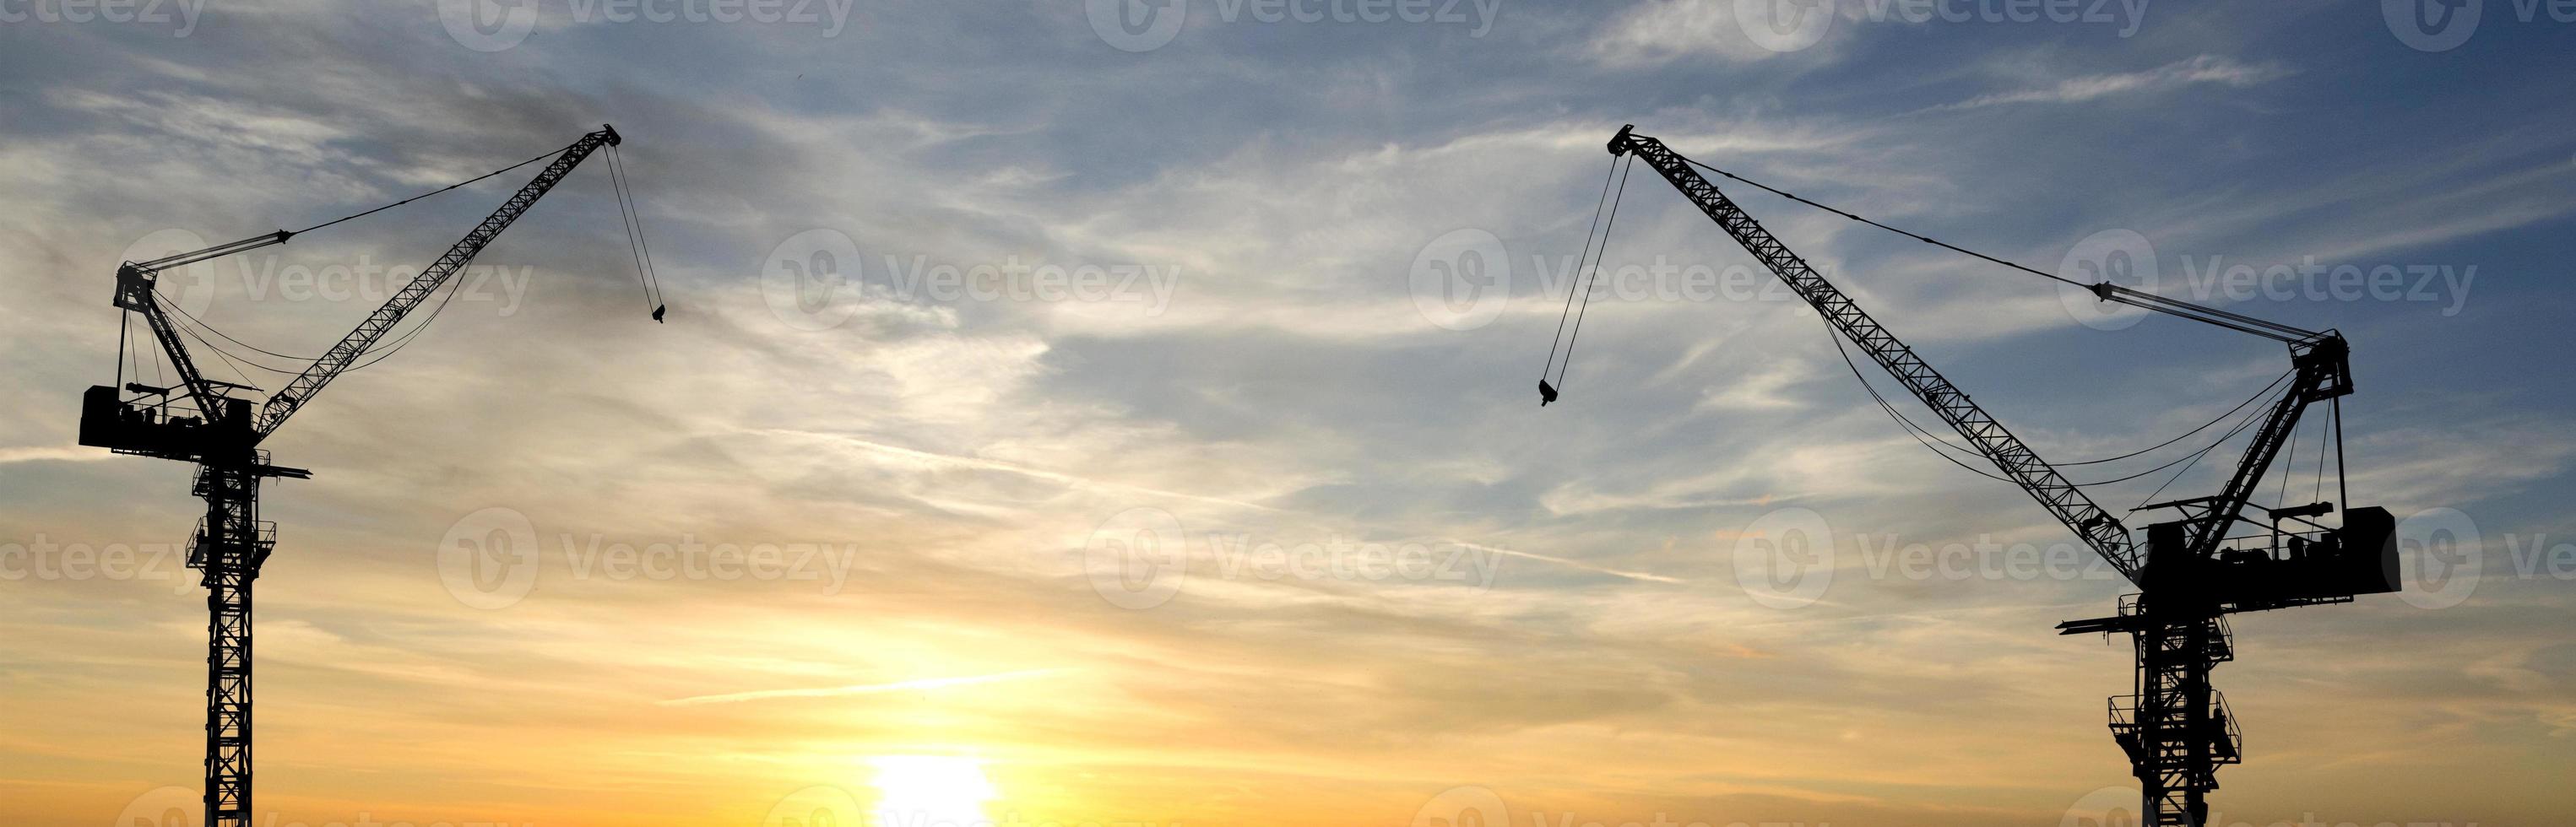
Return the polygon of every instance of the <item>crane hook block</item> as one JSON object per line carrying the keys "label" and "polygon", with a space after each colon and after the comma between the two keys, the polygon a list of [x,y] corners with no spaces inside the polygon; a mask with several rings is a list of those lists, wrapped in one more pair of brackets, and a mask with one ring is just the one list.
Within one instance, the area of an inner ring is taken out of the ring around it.
{"label": "crane hook block", "polygon": [[666,310],[666,305],[657,305],[651,312],[652,319],[658,323],[664,322],[664,317]]}
{"label": "crane hook block", "polygon": [[1537,384],[1542,397],[1542,407],[1558,399],[1559,392],[1543,379]]}

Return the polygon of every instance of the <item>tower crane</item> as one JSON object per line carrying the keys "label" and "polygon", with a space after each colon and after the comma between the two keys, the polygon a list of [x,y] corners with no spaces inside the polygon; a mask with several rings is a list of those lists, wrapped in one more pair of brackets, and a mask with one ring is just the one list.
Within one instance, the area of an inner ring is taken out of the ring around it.
{"label": "tower crane", "polygon": [[[307,470],[276,465],[262,443],[324,388],[372,352],[394,327],[460,272],[488,245],[593,152],[623,143],[615,129],[605,125],[561,150],[543,170],[277,392],[258,404],[234,393],[257,388],[210,379],[199,370],[174,319],[156,288],[161,274],[176,268],[286,242],[298,233],[283,231],[147,261],[120,264],[112,304],[140,317],[180,382],[174,387],[153,387],[138,382],[90,387],[83,396],[78,442],[120,453],[189,462],[197,465],[192,491],[207,507],[191,538],[186,564],[200,571],[209,611],[203,800],[207,827],[247,827],[252,824],[252,585],[275,546],[275,525],[258,518],[259,487],[266,478],[310,478]],[[617,178],[621,210],[629,210],[622,177]],[[301,231],[325,227],[396,205],[389,205]]]}
{"label": "tower crane", "polygon": [[[2340,398],[2352,392],[2347,343],[2337,330],[2310,331],[2104,282],[2079,285],[2101,300],[2188,319],[2283,343],[2293,364],[2287,388],[2261,415],[2244,454],[2217,494],[2142,505],[2131,512],[2172,512],[2173,518],[2145,525],[2141,542],[2118,514],[2105,509],[1809,265],[1700,173],[1701,167],[1758,188],[1754,183],[1690,159],[1626,125],[1606,145],[1614,164],[1645,162],[1820,314],[1840,336],[1861,350],[1960,435],[1979,454],[2139,589],[2120,599],[2116,615],[2061,623],[2061,634],[2124,633],[2132,637],[2136,654],[2134,692],[2108,701],[2109,725],[2141,785],[2144,824],[2202,826],[2218,766],[2242,762],[2241,735],[2221,695],[2209,685],[2210,669],[2233,658],[2228,614],[2353,601],[2357,595],[2393,592],[2399,588],[2394,520],[2385,508],[2343,506],[2335,525],[2320,520],[2339,510],[2334,502],[2257,506],[2253,493],[2306,413],[2321,402],[2329,408],[2340,454]],[[1542,405],[1560,398],[1563,374],[1551,385],[1541,374]],[[2028,269],[1895,229],[1921,241],[2014,267]],[[1884,228],[1857,216],[1771,189],[1778,194]]]}

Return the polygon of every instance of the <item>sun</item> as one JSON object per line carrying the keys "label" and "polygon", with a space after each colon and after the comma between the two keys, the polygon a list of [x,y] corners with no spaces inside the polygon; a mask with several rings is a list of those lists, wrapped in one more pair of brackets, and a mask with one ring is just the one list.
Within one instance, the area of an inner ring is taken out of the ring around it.
{"label": "sun", "polygon": [[976,827],[992,823],[984,805],[995,798],[995,789],[983,770],[981,762],[971,757],[896,755],[871,758],[866,762],[875,769],[873,784],[879,794],[875,809],[876,824],[882,827]]}

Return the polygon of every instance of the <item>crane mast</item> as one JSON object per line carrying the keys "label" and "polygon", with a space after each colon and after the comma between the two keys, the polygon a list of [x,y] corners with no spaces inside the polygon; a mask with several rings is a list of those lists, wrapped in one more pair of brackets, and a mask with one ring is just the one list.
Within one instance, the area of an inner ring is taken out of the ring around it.
{"label": "crane mast", "polygon": [[[614,129],[604,125],[563,150],[552,163],[254,413],[249,400],[229,395],[237,386],[204,377],[158,297],[157,282],[163,270],[286,242],[295,234],[283,231],[155,260],[120,264],[113,305],[139,314],[181,379],[180,387],[94,386],[85,391],[78,442],[124,453],[197,463],[192,491],[207,507],[191,538],[187,560],[207,590],[208,640],[203,801],[206,827],[251,827],[256,817],[252,807],[252,585],[275,544],[275,524],[258,519],[258,486],[267,478],[309,478],[309,471],[273,465],[260,443],[455,274],[593,151],[622,143]],[[185,390],[184,406],[171,392]]]}
{"label": "crane mast", "polygon": [[[2204,825],[2207,815],[2205,793],[2216,788],[2215,767],[2241,761],[2241,739],[2221,697],[2209,685],[2209,668],[2234,657],[2225,614],[2350,601],[2356,596],[2398,589],[2393,520],[2384,508],[2345,508],[2341,526],[2331,528],[2310,519],[2335,511],[2333,502],[2266,508],[2251,505],[2252,494],[2309,406],[2351,393],[2347,343],[2334,331],[2311,331],[2104,283],[2088,286],[2100,298],[2281,341],[2291,349],[2294,379],[2266,416],[2220,494],[2144,506],[2138,510],[2177,508],[2182,518],[2147,526],[2145,543],[2136,542],[2127,528],[1788,248],[1696,170],[1692,161],[1628,125],[1607,144],[1610,154],[1643,160],[1942,419],[2009,478],[2141,590],[2122,600],[2118,616],[2061,623],[2061,633],[2130,633],[2137,653],[2135,694],[2110,699],[2110,726],[2140,781],[2145,825]],[[2247,508],[2259,508],[2272,518],[2268,533],[2230,537]],[[1555,390],[1542,382],[1543,399],[1553,400]]]}

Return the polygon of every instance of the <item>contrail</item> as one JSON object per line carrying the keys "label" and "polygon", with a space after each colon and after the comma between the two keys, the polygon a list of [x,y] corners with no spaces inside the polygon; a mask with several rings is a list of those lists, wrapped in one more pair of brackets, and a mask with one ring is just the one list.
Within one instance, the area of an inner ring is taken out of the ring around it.
{"label": "contrail", "polygon": [[1643,572],[1607,568],[1565,558],[1517,550],[1495,547],[1455,540],[1450,541],[1459,545],[1499,554],[1553,563],[1570,567],[1634,580],[1663,583],[1681,584],[1689,582],[1679,578]]}
{"label": "contrail", "polygon": [[105,450],[75,446],[56,447],[22,447],[0,448],[0,464],[36,461],[88,461],[112,458],[118,455]]}

